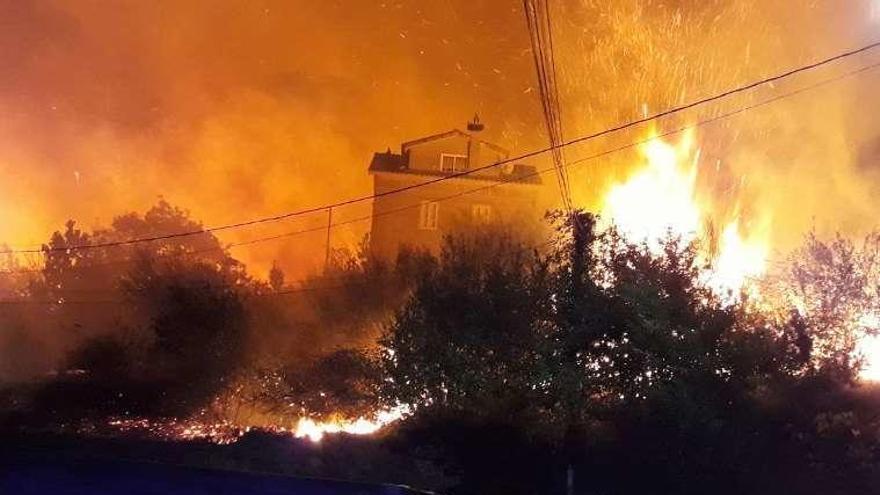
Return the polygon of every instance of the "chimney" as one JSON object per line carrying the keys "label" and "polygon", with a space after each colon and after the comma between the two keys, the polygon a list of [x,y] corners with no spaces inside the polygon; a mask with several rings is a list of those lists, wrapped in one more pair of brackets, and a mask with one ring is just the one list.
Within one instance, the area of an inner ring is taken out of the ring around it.
{"label": "chimney", "polygon": [[[481,141],[473,136],[470,136],[468,140],[468,168],[474,168],[482,165],[481,156]],[[479,116],[475,113],[473,120],[468,122],[467,126],[467,130],[473,133],[478,133],[484,129],[484,124],[480,122]]]}
{"label": "chimney", "polygon": [[480,122],[479,116],[475,113],[473,120],[467,123],[467,130],[473,132],[478,132],[484,130],[484,124]]}

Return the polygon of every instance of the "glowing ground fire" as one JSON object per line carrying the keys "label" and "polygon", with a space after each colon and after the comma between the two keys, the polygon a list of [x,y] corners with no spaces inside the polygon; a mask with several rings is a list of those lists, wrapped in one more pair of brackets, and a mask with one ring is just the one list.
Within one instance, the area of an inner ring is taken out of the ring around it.
{"label": "glowing ground fire", "polygon": [[361,418],[354,420],[344,420],[316,421],[309,418],[301,418],[293,432],[295,438],[307,438],[314,442],[319,442],[327,434],[344,433],[354,435],[367,435],[375,433],[385,426],[402,418],[405,412],[400,408],[378,412],[373,419]]}
{"label": "glowing ground fire", "polygon": [[[156,421],[142,418],[113,418],[106,425],[113,430],[125,433],[134,433],[139,432],[157,438],[188,441],[203,440],[219,444],[229,444],[235,442],[252,428],[248,426],[238,426],[225,421],[215,422],[205,421],[201,419]],[[327,434],[370,435],[376,433],[384,427],[403,418],[406,414],[406,408],[394,408],[380,411],[368,418],[364,417],[351,420],[342,418],[330,419],[321,421],[303,417],[298,420],[293,428],[278,426],[266,427],[264,430],[279,434],[288,434],[299,439],[306,439],[318,444]],[[90,433],[97,429],[97,425],[87,424],[79,427],[81,433]]]}

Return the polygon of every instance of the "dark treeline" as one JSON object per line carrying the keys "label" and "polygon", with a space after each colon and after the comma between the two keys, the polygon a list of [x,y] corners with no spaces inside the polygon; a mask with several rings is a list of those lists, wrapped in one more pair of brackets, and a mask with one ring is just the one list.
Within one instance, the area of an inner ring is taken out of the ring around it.
{"label": "dark treeline", "polygon": [[[123,417],[155,419],[197,417],[243,425],[289,425],[300,416],[353,418],[404,405],[411,415],[375,440],[383,452],[407,456],[429,473],[420,483],[417,468],[405,481],[455,493],[563,493],[570,478],[576,493],[870,493],[878,490],[878,399],[855,378],[861,364],[855,348],[864,317],[877,310],[876,237],[859,248],[842,239],[826,244],[812,235],[779,273],[759,289],[776,302],[772,305],[744,294],[716,294],[704,283],[708,267],[697,246],[669,237],[661,253],[626,241],[612,229],[599,229],[591,214],[550,215],[555,237],[540,250],[524,243],[508,230],[450,237],[438,256],[404,249],[394,263],[373,259],[365,242],[355,253],[337,251],[327,271],[291,287],[276,268],[265,283],[250,276],[210,233],[108,249],[64,250],[68,247],[199,228],[184,212],[162,202],[145,214],[120,216],[110,228],[87,233],[70,223],[47,244],[46,264],[33,274],[7,278],[0,322],[4,377],[10,384],[3,396],[7,424],[32,425]],[[373,480],[395,481],[395,471],[370,464]]]}
{"label": "dark treeline", "polygon": [[766,284],[766,289],[812,295],[799,313],[755,303],[743,293],[736,303],[707,289],[700,279],[707,270],[695,247],[669,238],[660,256],[644,245],[629,244],[612,231],[597,231],[593,217],[584,214],[573,223],[556,219],[558,238],[550,252],[538,255],[509,237],[480,238],[476,243],[450,239],[433,272],[418,281],[411,297],[394,318],[382,340],[385,381],[378,387],[385,399],[417,406],[412,425],[422,425],[423,442],[436,442],[455,453],[470,493],[547,493],[547,486],[560,494],[569,467],[578,493],[876,493],[878,459],[877,401],[854,381],[859,364],[854,352],[855,316],[875,303],[876,279],[868,279],[870,246],[859,250],[842,240],[825,245],[813,236],[791,260],[792,270]]}
{"label": "dark treeline", "polygon": [[[420,255],[403,254],[395,266],[371,259],[363,252],[335,251],[327,271],[294,285],[284,285],[284,274],[274,267],[265,282],[252,276],[211,233],[120,246],[67,250],[73,246],[87,246],[200,229],[188,213],[162,201],[143,215],[129,214],[117,218],[109,228],[86,232],[71,221],[44,246],[45,262],[30,270],[7,259],[0,285],[3,301],[0,310],[0,383],[32,391],[16,401],[40,414],[27,414],[36,421],[90,419],[114,416],[158,418],[200,416],[208,420],[225,420],[240,424],[278,424],[289,427],[311,402],[297,393],[305,387],[311,390],[317,371],[336,368],[373,345],[381,332],[381,321],[402,301]],[[327,384],[332,382],[333,374],[321,375]],[[315,414],[330,410],[328,405]]]}

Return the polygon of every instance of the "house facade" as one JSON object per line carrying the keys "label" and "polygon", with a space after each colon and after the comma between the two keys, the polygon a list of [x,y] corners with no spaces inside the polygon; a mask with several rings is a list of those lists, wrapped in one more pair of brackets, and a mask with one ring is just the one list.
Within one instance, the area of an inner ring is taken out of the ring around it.
{"label": "house facade", "polygon": [[[373,254],[393,260],[401,246],[405,245],[437,252],[447,234],[502,225],[531,236],[539,227],[542,213],[537,202],[541,179],[532,166],[505,162],[511,157],[508,150],[478,138],[482,125],[471,123],[467,132],[458,129],[403,143],[399,152],[375,153],[369,167],[375,194],[370,238]],[[428,185],[418,185],[433,181]]]}

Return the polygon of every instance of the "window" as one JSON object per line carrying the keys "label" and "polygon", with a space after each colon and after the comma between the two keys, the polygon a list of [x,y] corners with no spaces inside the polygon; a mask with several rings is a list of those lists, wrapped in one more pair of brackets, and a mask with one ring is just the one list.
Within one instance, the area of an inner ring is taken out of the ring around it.
{"label": "window", "polygon": [[490,205],[480,204],[473,204],[472,207],[472,218],[475,223],[479,223],[483,224],[491,222],[492,217],[492,209]]}
{"label": "window", "polygon": [[421,203],[419,221],[419,229],[424,230],[436,230],[438,223],[439,202],[423,201]]}
{"label": "window", "polygon": [[465,155],[449,154],[441,153],[441,158],[440,167],[442,172],[461,172],[467,170],[468,166],[468,157]]}

